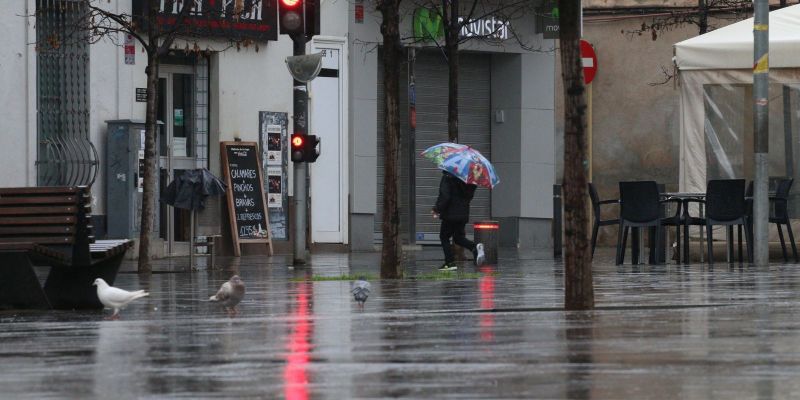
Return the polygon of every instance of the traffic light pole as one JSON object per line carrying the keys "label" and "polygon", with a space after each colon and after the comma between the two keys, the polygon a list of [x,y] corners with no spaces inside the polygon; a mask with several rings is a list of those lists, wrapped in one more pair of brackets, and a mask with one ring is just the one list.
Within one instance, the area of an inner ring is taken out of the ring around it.
{"label": "traffic light pole", "polygon": [[[295,216],[294,231],[293,265],[305,265],[307,261],[306,233],[307,229],[307,162],[294,162],[293,176],[294,182],[294,195],[293,200]],[[295,133],[308,134],[307,101],[308,97],[306,84],[294,79],[293,84],[293,128]],[[291,35],[293,42],[293,55],[305,55],[306,35]]]}

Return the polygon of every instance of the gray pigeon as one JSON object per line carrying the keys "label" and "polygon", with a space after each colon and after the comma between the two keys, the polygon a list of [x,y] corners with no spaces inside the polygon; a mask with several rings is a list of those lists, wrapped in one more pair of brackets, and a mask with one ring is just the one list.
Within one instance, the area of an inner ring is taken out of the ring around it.
{"label": "gray pigeon", "polygon": [[142,290],[134,291],[132,292],[110,286],[101,278],[98,278],[94,281],[93,286],[97,286],[97,294],[99,301],[107,308],[115,310],[110,319],[119,319],[119,310],[123,308],[132,301],[142,297],[148,296],[150,294]]}
{"label": "gray pigeon", "polygon": [[222,284],[217,293],[209,298],[209,301],[214,302],[219,302],[229,314],[238,314],[238,311],[236,307],[245,295],[245,286],[238,275],[234,275],[229,281]]}
{"label": "gray pigeon", "polygon": [[354,296],[355,301],[357,301],[362,308],[370,293],[371,286],[370,283],[365,280],[364,277],[359,277],[357,281],[353,285],[351,292]]}

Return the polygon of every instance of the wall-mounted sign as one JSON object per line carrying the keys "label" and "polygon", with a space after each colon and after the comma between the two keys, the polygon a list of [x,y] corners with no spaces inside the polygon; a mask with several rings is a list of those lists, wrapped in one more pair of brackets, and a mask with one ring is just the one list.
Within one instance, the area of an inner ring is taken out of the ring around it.
{"label": "wall-mounted sign", "polygon": [[464,24],[464,17],[459,17],[458,22],[463,25],[460,33],[460,37],[481,37],[501,40],[505,40],[509,38],[510,21],[495,17],[494,15],[477,19],[471,19]]}
{"label": "wall-mounted sign", "polygon": [[545,39],[558,39],[560,27],[559,22],[559,13],[558,2],[555,0],[546,0],[541,8],[538,8],[536,12],[536,28],[535,33],[542,33]]}
{"label": "wall-mounted sign", "polygon": [[125,65],[135,65],[135,51],[136,49],[134,36],[130,34],[126,34],[124,44]]}
{"label": "wall-mounted sign", "polygon": [[[190,1],[160,0],[160,10],[155,21],[158,28],[165,30],[178,28],[179,36],[218,37],[239,40],[243,39],[262,40],[277,40],[277,9],[275,1],[263,0],[198,0]],[[152,22],[147,20],[145,9],[148,0],[132,0],[132,13],[138,21],[138,26],[144,29]],[[183,7],[191,5],[192,9],[182,14]]]}
{"label": "wall-mounted sign", "polygon": [[135,88],[135,98],[136,102],[146,102],[148,97],[147,94],[147,89],[145,88]]}
{"label": "wall-mounted sign", "polygon": [[288,127],[289,117],[287,112],[259,111],[259,137],[261,150],[262,168],[266,173],[266,180],[263,185],[267,188],[267,204],[269,219],[273,240],[288,240],[288,156]]}
{"label": "wall-mounted sign", "polygon": [[442,18],[438,11],[425,8],[419,8],[415,10],[413,17],[413,29],[414,37],[423,40],[437,40],[444,37]]}
{"label": "wall-mounted sign", "polygon": [[[470,20],[465,22],[465,17],[458,17],[458,23],[462,25],[459,34],[460,38],[478,37],[487,39],[506,40],[510,37],[510,21],[506,19],[492,15]],[[444,26],[442,17],[436,9],[419,8],[415,10],[412,21],[414,37],[423,40],[432,40],[437,41],[444,38]]]}
{"label": "wall-mounted sign", "polygon": [[354,15],[355,17],[355,22],[360,24],[363,23],[364,17],[364,9],[363,0],[356,0],[355,3]]}

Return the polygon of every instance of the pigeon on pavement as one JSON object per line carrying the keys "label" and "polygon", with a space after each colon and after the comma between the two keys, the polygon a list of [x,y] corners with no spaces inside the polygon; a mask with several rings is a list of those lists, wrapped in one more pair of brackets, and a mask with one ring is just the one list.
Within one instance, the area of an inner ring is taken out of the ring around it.
{"label": "pigeon on pavement", "polygon": [[119,310],[123,308],[132,301],[149,295],[149,293],[142,290],[134,291],[132,292],[110,286],[101,278],[97,278],[92,285],[97,286],[97,294],[99,301],[107,308],[115,310],[110,319],[119,319]]}
{"label": "pigeon on pavement", "polygon": [[369,282],[366,281],[364,277],[359,277],[357,281],[353,285],[351,292],[354,296],[355,301],[357,301],[362,308],[370,293],[371,286]]}
{"label": "pigeon on pavement", "polygon": [[244,284],[238,275],[234,275],[229,281],[222,284],[217,293],[209,298],[209,301],[214,302],[218,302],[223,305],[226,311],[230,314],[238,314],[237,305],[245,295],[245,286]]}

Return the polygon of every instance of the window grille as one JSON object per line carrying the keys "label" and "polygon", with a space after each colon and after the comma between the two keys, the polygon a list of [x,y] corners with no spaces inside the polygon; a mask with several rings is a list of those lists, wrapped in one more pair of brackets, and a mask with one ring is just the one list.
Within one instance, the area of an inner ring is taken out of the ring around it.
{"label": "window grille", "polygon": [[91,143],[89,133],[90,110],[89,93],[89,43],[87,33],[81,29],[87,12],[85,0],[37,0],[36,17],[37,49],[37,127],[38,151],[36,164],[38,184],[42,186],[63,185],[91,185],[96,178],[98,166],[98,156],[95,146]]}

